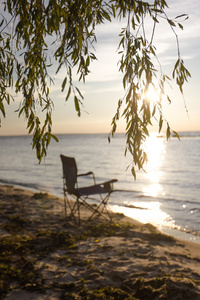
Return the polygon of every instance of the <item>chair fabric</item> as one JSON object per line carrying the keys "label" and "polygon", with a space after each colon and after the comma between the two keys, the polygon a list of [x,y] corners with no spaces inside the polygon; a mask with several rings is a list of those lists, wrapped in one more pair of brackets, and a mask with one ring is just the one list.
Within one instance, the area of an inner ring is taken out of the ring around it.
{"label": "chair fabric", "polygon": [[[111,216],[107,207],[108,202],[110,195],[113,191],[113,183],[118,180],[114,179],[98,184],[96,184],[96,180],[93,172],[89,172],[82,174],[78,174],[76,162],[75,158],[65,156],[61,154],[60,157],[61,157],[63,172],[63,190],[64,194],[65,214],[67,217],[67,211],[69,208],[69,215],[76,223],[80,224],[81,220],[80,218],[81,208],[82,205],[86,207],[91,211],[91,216],[85,221],[87,222],[96,216],[102,217],[110,221],[111,220]],[[80,176],[88,176],[93,175],[93,184],[89,186],[78,188],[78,182],[77,178]],[[94,200],[93,195],[99,195],[99,202],[95,207],[91,205],[88,201]],[[74,201],[73,205],[69,198],[69,195],[75,198],[75,203]]]}

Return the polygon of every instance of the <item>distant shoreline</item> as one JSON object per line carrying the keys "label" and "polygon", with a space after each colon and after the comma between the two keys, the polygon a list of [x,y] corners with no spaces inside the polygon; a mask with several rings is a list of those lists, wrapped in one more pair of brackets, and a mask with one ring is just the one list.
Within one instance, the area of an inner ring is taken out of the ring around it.
{"label": "distant shoreline", "polygon": [[[70,135],[70,136],[73,135],[77,136],[80,135],[103,135],[108,136],[109,134],[109,132],[89,133],[81,133],[75,132],[77,133],[55,133],[53,134],[57,136]],[[198,131],[177,131],[178,134],[182,137],[200,137],[200,131],[196,130]],[[8,135],[4,134],[2,135],[0,130],[0,138],[3,137],[32,137],[32,135],[30,134],[15,134],[17,135],[10,134]],[[125,134],[125,132],[118,132],[114,134],[117,135],[115,136]],[[162,137],[166,137],[165,132],[162,132],[160,136]],[[171,137],[175,137],[176,136],[172,133]],[[157,131],[152,131],[158,134],[159,135]]]}

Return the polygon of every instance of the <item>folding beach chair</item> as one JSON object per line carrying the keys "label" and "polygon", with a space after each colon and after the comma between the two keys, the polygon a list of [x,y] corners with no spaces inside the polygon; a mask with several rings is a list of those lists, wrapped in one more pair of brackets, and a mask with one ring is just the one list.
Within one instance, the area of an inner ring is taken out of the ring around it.
{"label": "folding beach chair", "polygon": [[[96,216],[98,216],[108,219],[106,220],[111,220],[111,217],[107,208],[108,201],[110,196],[113,191],[113,183],[118,180],[114,179],[98,184],[97,185],[94,174],[92,171],[82,174],[77,174],[77,167],[76,163],[75,158],[62,155],[60,155],[62,163],[63,171],[63,186],[64,198],[65,214],[67,217],[67,209],[69,209],[69,214],[73,219],[76,222],[80,225],[80,212],[81,206],[84,206],[91,211],[91,216],[85,221],[87,222]],[[93,180],[93,185],[88,186],[79,188],[78,185],[77,177],[84,176],[88,176],[92,174]],[[90,196],[99,195],[99,202],[94,206],[89,203],[88,204],[88,200],[97,200]],[[70,201],[67,195],[71,195],[74,199],[75,197],[75,202]]]}

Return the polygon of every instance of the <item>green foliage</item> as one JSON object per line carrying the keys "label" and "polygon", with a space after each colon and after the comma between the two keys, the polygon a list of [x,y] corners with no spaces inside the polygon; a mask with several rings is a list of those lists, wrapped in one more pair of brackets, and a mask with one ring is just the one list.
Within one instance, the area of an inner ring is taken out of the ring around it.
{"label": "green foliage", "polygon": [[[167,5],[165,1],[155,1],[153,5],[142,1],[134,1],[127,11],[124,7],[124,16],[128,15],[127,21],[127,25],[122,31],[120,35],[121,39],[119,43],[119,52],[121,55],[121,59],[119,63],[119,69],[123,74],[123,85],[125,90],[125,94],[124,98],[118,101],[117,111],[112,121],[112,129],[110,135],[113,136],[117,128],[117,122],[122,115],[126,122],[126,145],[125,154],[129,151],[133,158],[133,165],[131,171],[136,179],[136,173],[135,166],[141,169],[147,160],[147,156],[143,149],[142,145],[149,133],[149,128],[152,124],[152,119],[155,118],[158,122],[159,133],[163,127],[163,120],[167,124],[166,134],[168,140],[171,134],[171,129],[168,123],[165,119],[162,112],[162,103],[164,95],[171,104],[171,100],[168,95],[165,95],[165,84],[171,79],[156,68],[154,62],[159,62],[153,42],[155,32],[155,28],[159,22],[159,18],[165,18],[169,24],[176,36],[177,42],[178,59],[174,67],[172,75],[180,89],[183,94],[183,84],[191,74],[188,71],[185,67],[181,58],[179,49],[178,38],[173,28],[175,27],[177,18],[188,17],[185,15],[180,15],[173,21],[168,19],[165,12]],[[157,81],[159,88],[159,100],[152,102],[148,100],[146,93],[151,85],[154,86]],[[148,41],[145,29],[145,18],[152,18],[153,28],[152,33]],[[178,26],[183,29],[182,25],[178,22]],[[172,130],[177,137],[179,135]],[[159,116],[157,119],[156,115],[156,111]]]}
{"label": "green foliage", "polygon": [[[125,154],[128,150],[133,158],[132,174],[136,178],[135,166],[141,169],[148,158],[142,146],[149,133],[149,127],[152,123],[153,118],[158,119],[159,133],[163,126],[162,100],[164,95],[165,83],[171,79],[156,68],[154,61],[158,62],[155,46],[153,44],[155,30],[160,18],[164,18],[176,36],[178,53],[172,76],[179,87],[181,93],[183,93],[183,85],[190,75],[184,64],[180,54],[178,39],[174,27],[184,28],[179,20],[188,17],[184,15],[179,15],[173,20],[168,18],[165,11],[168,6],[165,0],[158,0],[153,2],[139,1],[127,1],[111,0],[107,1],[81,0],[61,0],[57,1],[51,0],[46,1],[42,0],[6,0],[1,4],[0,25],[0,111],[3,117],[6,117],[5,104],[15,100],[10,93],[11,88],[17,94],[21,95],[21,103],[18,111],[19,117],[23,115],[27,122],[27,129],[29,134],[33,133],[33,141],[32,145],[40,162],[47,153],[47,149],[52,138],[59,141],[52,133],[52,116],[53,104],[50,94],[49,87],[53,82],[50,73],[53,64],[57,66],[56,74],[65,68],[65,75],[61,85],[61,91],[66,93],[66,101],[73,96],[76,113],[80,117],[83,97],[80,90],[73,83],[72,69],[76,68],[79,81],[85,82],[86,77],[90,72],[90,63],[97,58],[93,52],[96,39],[95,30],[97,25],[116,19],[127,19],[127,25],[120,33],[119,53],[121,57],[119,64],[119,69],[123,74],[123,85],[125,93],[124,99],[119,99],[116,113],[112,121],[112,128],[109,138],[115,134],[119,118],[123,117],[126,122],[126,143]],[[160,91],[159,101],[151,103],[145,98],[149,86],[155,84],[155,79],[158,83]],[[146,35],[145,24],[146,19],[152,21],[152,33],[148,40]],[[171,130],[166,120],[167,126],[166,136],[170,138]],[[169,102],[172,100],[166,95]]]}

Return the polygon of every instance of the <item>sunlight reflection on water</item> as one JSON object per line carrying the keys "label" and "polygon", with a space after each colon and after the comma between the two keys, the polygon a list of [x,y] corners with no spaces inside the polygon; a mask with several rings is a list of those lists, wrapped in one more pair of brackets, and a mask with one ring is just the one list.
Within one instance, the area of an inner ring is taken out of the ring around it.
{"label": "sunlight reflection on water", "polygon": [[143,188],[143,191],[144,195],[153,196],[151,197],[156,197],[160,194],[164,195],[163,187],[161,186],[160,181],[162,177],[163,172],[161,170],[162,163],[165,157],[166,150],[165,147],[166,147],[165,142],[163,138],[158,138],[155,133],[151,133],[150,137],[145,141],[144,148],[146,152],[148,157],[148,161],[145,167],[145,172],[144,176],[150,183],[149,185]]}
{"label": "sunlight reflection on water", "polygon": [[152,199],[152,197],[156,200],[152,201],[145,201],[137,200],[131,203],[129,201],[129,207],[122,207],[115,205],[110,208],[115,212],[124,213],[127,216],[137,220],[143,223],[150,223],[154,225],[161,230],[163,226],[166,226],[172,228],[174,227],[174,221],[169,214],[161,210],[161,204],[158,199],[159,196],[164,196],[165,192],[161,183],[162,175],[163,177],[162,165],[164,161],[166,152],[166,144],[164,138],[158,138],[156,133],[151,133],[145,142],[144,147],[146,153],[148,157],[148,161],[144,168],[145,172],[143,176],[145,177],[147,183],[142,189],[143,196]]}
{"label": "sunlight reflection on water", "polygon": [[131,218],[135,219],[143,223],[150,223],[160,229],[164,226],[167,226],[173,228],[174,222],[171,217],[160,209],[160,203],[157,201],[152,201],[148,202],[134,202],[134,206],[138,207],[140,208],[126,207],[122,207],[115,205],[111,207],[112,211],[120,213],[122,213],[127,216]]}

